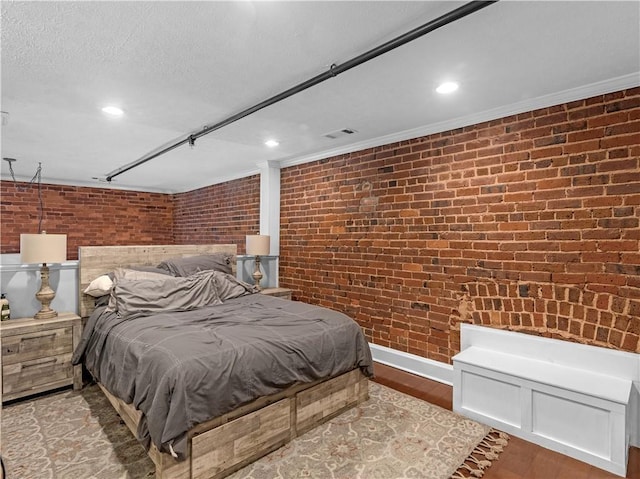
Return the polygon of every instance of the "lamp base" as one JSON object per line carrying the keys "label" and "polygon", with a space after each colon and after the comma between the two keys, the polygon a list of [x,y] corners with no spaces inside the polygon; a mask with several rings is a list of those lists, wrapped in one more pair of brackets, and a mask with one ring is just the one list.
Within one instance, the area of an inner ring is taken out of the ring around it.
{"label": "lamp base", "polygon": [[260,256],[256,256],[255,259],[255,270],[252,276],[254,280],[255,286],[259,291],[260,289],[260,282],[263,277],[263,274],[261,273],[260,266]]}
{"label": "lamp base", "polygon": [[44,263],[41,269],[41,287],[35,296],[41,304],[41,308],[39,312],[35,314],[34,319],[51,319],[57,317],[58,313],[50,308],[50,304],[55,297],[55,291],[49,286],[49,267]]}
{"label": "lamp base", "polygon": [[34,315],[34,319],[50,319],[54,318],[58,316],[58,312],[50,309],[51,310],[45,311],[46,310],[41,310],[37,313]]}

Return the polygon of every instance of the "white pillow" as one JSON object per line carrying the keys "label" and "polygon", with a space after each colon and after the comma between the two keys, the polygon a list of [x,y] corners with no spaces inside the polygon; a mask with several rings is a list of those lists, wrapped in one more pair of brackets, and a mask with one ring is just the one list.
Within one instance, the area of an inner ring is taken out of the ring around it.
{"label": "white pillow", "polygon": [[105,295],[110,294],[111,290],[113,286],[113,282],[108,275],[102,275],[92,281],[84,291],[84,293],[94,297],[100,297]]}

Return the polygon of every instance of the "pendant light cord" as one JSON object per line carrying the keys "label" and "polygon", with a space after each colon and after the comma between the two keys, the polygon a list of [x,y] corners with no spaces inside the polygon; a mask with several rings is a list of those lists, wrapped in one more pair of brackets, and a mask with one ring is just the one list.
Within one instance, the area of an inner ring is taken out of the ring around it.
{"label": "pendant light cord", "polygon": [[[43,202],[41,179],[42,167],[39,161],[37,169],[34,175],[29,182],[30,186],[36,182],[38,194],[38,233],[42,233],[43,211],[44,207]],[[17,183],[15,176],[14,169],[13,171],[12,163],[16,161],[16,159],[10,158],[2,158],[8,163],[11,176],[14,183]],[[16,188],[20,190],[20,186]]]}

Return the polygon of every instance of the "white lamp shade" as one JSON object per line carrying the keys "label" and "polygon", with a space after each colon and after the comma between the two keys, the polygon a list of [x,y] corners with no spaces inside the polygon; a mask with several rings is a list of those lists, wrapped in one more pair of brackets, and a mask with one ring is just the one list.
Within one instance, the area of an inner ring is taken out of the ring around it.
{"label": "white lamp shade", "polygon": [[268,255],[270,251],[270,235],[246,235],[246,253],[249,255],[261,256]]}
{"label": "white lamp shade", "polygon": [[49,234],[44,233],[40,234],[21,234],[20,239],[20,245],[21,263],[30,264],[34,263],[41,264],[61,263],[66,261],[66,254],[67,236],[63,234]]}

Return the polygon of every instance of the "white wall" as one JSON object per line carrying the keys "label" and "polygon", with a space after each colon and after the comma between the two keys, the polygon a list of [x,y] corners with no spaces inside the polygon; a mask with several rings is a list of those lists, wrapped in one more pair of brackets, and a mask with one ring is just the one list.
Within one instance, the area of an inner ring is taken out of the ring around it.
{"label": "white wall", "polygon": [[[5,294],[10,303],[12,318],[33,317],[40,309],[41,305],[34,296],[40,288],[40,266],[20,264],[20,254],[1,254],[0,259],[0,292]],[[49,265],[50,271],[50,284],[56,295],[51,305],[52,309],[61,312],[78,312],[78,261],[69,261],[64,263]]]}

